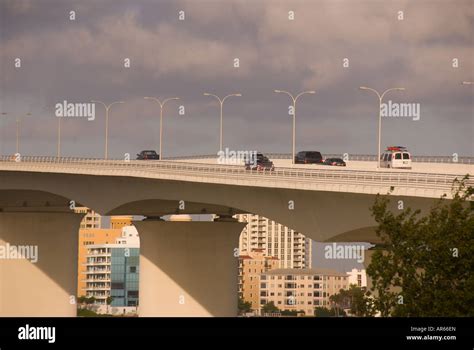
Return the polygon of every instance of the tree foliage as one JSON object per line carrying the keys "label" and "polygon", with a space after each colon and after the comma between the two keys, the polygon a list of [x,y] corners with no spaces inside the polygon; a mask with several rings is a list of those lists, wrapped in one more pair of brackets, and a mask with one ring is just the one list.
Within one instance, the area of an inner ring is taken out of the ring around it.
{"label": "tree foliage", "polygon": [[352,316],[362,317],[369,316],[374,316],[375,312],[374,301],[371,297],[369,291],[366,291],[359,287],[355,285],[350,285],[349,289],[342,289],[336,294],[330,296],[330,300],[333,305],[333,308],[336,315],[340,315],[342,309],[348,309]]}
{"label": "tree foliage", "polygon": [[474,207],[471,200],[474,190],[471,186],[467,186],[468,176],[453,184],[453,199],[449,200],[444,196],[438,200],[427,215],[422,217],[419,210],[414,211],[408,208],[396,214],[389,210],[389,196],[378,196],[371,210],[378,225],[377,232],[383,243],[383,250],[378,250],[373,254],[371,262],[366,271],[372,280],[376,308],[380,311],[382,316],[415,316],[419,317],[430,316],[474,316],[474,231]]}
{"label": "tree foliage", "polygon": [[273,301],[272,301],[263,305],[262,310],[263,313],[276,313],[280,311],[278,307],[276,306],[275,305]]}
{"label": "tree foliage", "polygon": [[250,312],[252,311],[252,306],[251,302],[246,301],[240,298],[239,297],[238,304],[238,309],[240,314]]}

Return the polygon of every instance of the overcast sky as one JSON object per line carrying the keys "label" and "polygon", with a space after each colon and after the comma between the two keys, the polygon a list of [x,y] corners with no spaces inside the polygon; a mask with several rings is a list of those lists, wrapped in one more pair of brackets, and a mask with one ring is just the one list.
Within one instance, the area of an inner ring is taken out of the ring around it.
{"label": "overcast sky", "polygon": [[[260,150],[264,152],[291,152],[291,118],[288,114],[289,97],[272,91],[278,89],[296,92],[313,88],[317,94],[302,97],[297,103],[297,150],[319,150],[323,153],[376,153],[378,100],[375,95],[358,89],[361,84],[381,90],[398,86],[405,87],[406,91],[387,94],[386,100],[421,104],[421,120],[394,118],[383,120],[383,144],[407,145],[414,155],[443,154],[474,155],[474,85],[461,85],[462,81],[474,81],[474,2],[470,0],[438,1],[434,0],[402,1],[355,0],[307,1],[230,1],[128,1],[0,0],[0,111],[9,113],[0,120],[0,153],[15,152],[15,117],[31,113],[22,123],[20,153],[54,155],[56,151],[57,133],[56,103],[64,101],[79,103],[97,99],[108,103],[123,99],[125,104],[112,107],[110,117],[109,156],[120,158],[126,153],[134,154],[143,149],[159,149],[159,106],[154,102],[143,100],[143,96],[180,97],[179,103],[171,102],[165,108],[163,148],[165,155],[213,154],[217,151],[219,142],[218,103],[202,93],[209,92],[221,95],[238,92],[244,96],[227,99],[224,106],[224,145],[235,150]],[[62,120],[62,155],[102,157],[104,152],[105,111],[98,104],[94,121],[70,118]],[[185,116],[178,115],[178,105],[185,105]],[[178,20],[180,10],[185,11],[185,21]],[[76,20],[70,21],[70,11],[76,11]],[[21,67],[15,68],[15,58],[21,58]],[[131,68],[124,67],[125,58],[130,58]],[[343,58],[349,58],[349,67],[343,67]],[[234,58],[239,58],[240,67],[234,68]],[[294,20],[289,20],[289,11],[294,11]],[[458,59],[459,67],[453,67],[453,59]],[[404,20],[398,19],[402,10]]]}

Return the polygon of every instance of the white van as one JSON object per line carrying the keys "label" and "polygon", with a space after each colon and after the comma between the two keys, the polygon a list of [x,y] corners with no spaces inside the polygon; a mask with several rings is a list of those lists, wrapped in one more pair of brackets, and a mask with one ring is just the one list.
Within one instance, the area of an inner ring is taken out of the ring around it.
{"label": "white van", "polygon": [[381,156],[381,167],[390,168],[407,169],[411,169],[411,156],[405,147],[399,146],[392,146],[387,148]]}

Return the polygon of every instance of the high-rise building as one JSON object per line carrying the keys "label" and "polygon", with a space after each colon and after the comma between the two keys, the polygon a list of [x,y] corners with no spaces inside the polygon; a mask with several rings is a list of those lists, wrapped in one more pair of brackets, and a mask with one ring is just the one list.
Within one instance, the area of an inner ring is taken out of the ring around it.
{"label": "high-rise building", "polygon": [[110,227],[113,229],[120,229],[123,227],[132,225],[133,216],[112,216],[110,220]]}
{"label": "high-rise building", "polygon": [[[122,227],[122,235],[112,244],[100,244],[90,245],[87,247],[85,280],[86,284],[85,291],[87,297],[94,297],[96,300],[95,304],[97,312],[125,313],[137,312],[139,291],[139,240],[138,233],[134,226]],[[107,298],[112,297],[110,308],[107,304]]]}
{"label": "high-rise building", "polygon": [[254,249],[263,249],[265,256],[273,256],[278,258],[280,268],[305,268],[311,260],[310,256],[312,249],[312,240],[308,239],[302,234],[262,216],[251,214],[239,214],[235,216],[238,221],[247,223],[242,232],[239,239],[239,252],[243,255],[248,254]]}
{"label": "high-rise building", "polygon": [[85,276],[86,268],[86,257],[89,247],[93,245],[108,244],[115,243],[116,239],[122,236],[122,229],[104,229],[97,228],[93,229],[79,229],[78,254],[78,283],[77,296],[84,296],[86,293],[85,287],[86,288]]}
{"label": "high-rise building", "polygon": [[278,259],[275,257],[265,256],[263,249],[254,249],[247,254],[239,256],[239,263],[238,284],[239,298],[240,298],[247,302],[250,302],[255,310],[259,308],[259,276],[260,274],[272,269],[278,268]]}
{"label": "high-rise building", "polygon": [[78,207],[73,210],[77,213],[85,213],[85,215],[82,220],[80,225],[80,229],[100,229],[101,227],[101,216],[97,213],[91,209],[86,207]]}
{"label": "high-rise building", "polygon": [[274,269],[261,274],[259,280],[260,309],[267,303],[273,302],[275,306],[281,310],[296,311],[304,311],[306,316],[314,315],[314,311],[315,307],[329,307],[330,303],[329,298],[330,296],[338,293],[340,289],[347,289],[349,284],[349,279],[348,275],[334,270],[324,269]]}
{"label": "high-rise building", "polygon": [[86,260],[87,248],[91,245],[95,245],[115,243],[117,238],[122,237],[122,228],[126,226],[131,226],[133,217],[131,216],[112,216],[110,219],[110,229],[106,228],[102,229],[102,216],[87,207],[78,207],[73,210],[77,213],[81,213],[85,214],[80,224],[78,248],[78,278],[77,297],[85,295],[86,281],[85,283]]}

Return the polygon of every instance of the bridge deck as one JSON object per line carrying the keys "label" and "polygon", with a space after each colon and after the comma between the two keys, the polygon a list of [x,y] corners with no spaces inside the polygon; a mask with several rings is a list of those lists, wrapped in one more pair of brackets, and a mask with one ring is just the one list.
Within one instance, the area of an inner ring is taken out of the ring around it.
{"label": "bridge deck", "polygon": [[[412,162],[412,169],[394,169],[382,168],[377,170],[377,163],[374,161],[348,161],[346,167],[339,167],[311,164],[291,164],[291,159],[272,159],[276,168],[282,167],[284,168],[307,169],[319,169],[324,170],[333,169],[337,169],[349,171],[351,170],[393,172],[418,172],[438,174],[448,174],[457,175],[474,174],[474,164],[437,163]],[[217,158],[196,158],[192,159],[180,159],[175,161],[205,164],[218,164]]]}

